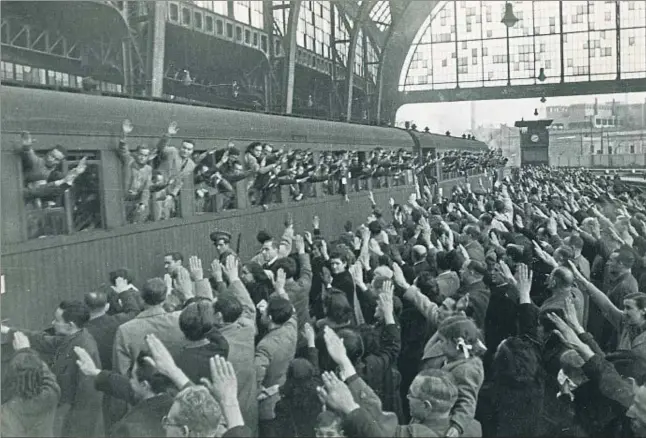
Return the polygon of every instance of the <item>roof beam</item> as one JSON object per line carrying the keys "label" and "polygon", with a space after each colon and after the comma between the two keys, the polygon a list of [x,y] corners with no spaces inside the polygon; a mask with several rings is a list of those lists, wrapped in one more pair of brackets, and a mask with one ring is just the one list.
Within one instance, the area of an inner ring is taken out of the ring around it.
{"label": "roof beam", "polygon": [[639,92],[646,91],[646,79],[624,79],[622,80],[600,80],[594,81],[523,85],[444,89],[400,92],[399,104],[424,103],[483,100],[495,100],[548,97],[557,97],[567,95],[582,95]]}

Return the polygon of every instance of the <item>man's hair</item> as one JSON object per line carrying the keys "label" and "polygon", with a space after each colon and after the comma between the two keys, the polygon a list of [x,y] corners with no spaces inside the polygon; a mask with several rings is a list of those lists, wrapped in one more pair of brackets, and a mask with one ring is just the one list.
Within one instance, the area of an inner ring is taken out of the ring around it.
{"label": "man's hair", "polygon": [[179,261],[183,262],[184,260],[184,259],[183,255],[179,252],[169,252],[165,254],[167,255],[165,256],[171,256],[173,261]]}
{"label": "man's hair", "polygon": [[343,328],[337,332],[338,336],[342,339],[344,346],[345,346],[348,357],[353,364],[355,364],[364,356],[365,348],[364,344],[363,339],[359,331],[351,328]]}
{"label": "man's hair", "polygon": [[[139,382],[145,381],[149,383],[151,390],[156,394],[163,393],[170,389],[174,388],[174,384],[170,378],[160,372],[145,359],[151,355],[144,351],[140,351],[136,359],[137,366],[136,377]],[[130,371],[132,373],[132,367]]]}
{"label": "man's hair", "polygon": [[267,241],[272,240],[272,236],[270,234],[263,230],[262,230],[258,232],[256,237],[258,242],[261,244],[263,244]]}
{"label": "man's hair", "polygon": [[296,276],[297,266],[295,260],[290,257],[284,257],[277,259],[274,263],[271,268],[275,276],[277,272],[281,267],[284,271],[287,279],[292,279]]}
{"label": "man's hair", "polygon": [[173,405],[178,405],[177,413],[172,420],[178,425],[186,426],[192,432],[191,435],[202,437],[212,436],[220,424],[222,419],[222,412],[219,404],[213,397],[207,388],[195,385],[187,387],[176,395]]}
{"label": "man's hair", "polygon": [[469,224],[464,227],[463,232],[467,235],[474,239],[478,238],[480,234],[480,230],[478,226],[474,224]]}
{"label": "man's hair", "polygon": [[183,138],[182,143],[187,143],[193,145],[191,146],[195,146],[195,141],[191,139],[184,139]]}
{"label": "man's hair", "polygon": [[574,282],[574,278],[572,273],[569,268],[562,267],[558,267],[553,270],[552,274],[557,281],[563,286],[571,286]]}
{"label": "man's hair", "polygon": [[635,261],[635,255],[633,249],[629,246],[623,245],[617,250],[618,255],[617,262],[621,263],[625,268],[631,269]]}
{"label": "man's hair", "polygon": [[94,311],[103,310],[105,306],[108,302],[107,294],[101,291],[96,291],[94,292],[90,292],[85,295],[84,299],[85,305],[91,310],[89,311]]}
{"label": "man's hair", "polygon": [[344,292],[337,289],[332,289],[325,297],[323,303],[327,318],[331,321],[337,324],[342,324],[347,322],[352,319],[353,314],[353,310]]}
{"label": "man's hair", "polygon": [[443,271],[447,270],[451,270],[452,265],[452,261],[449,253],[444,251],[439,251],[436,255],[437,268]]}
{"label": "man's hair", "polygon": [[273,296],[268,300],[267,315],[271,317],[272,322],[276,324],[281,325],[287,322],[292,317],[293,313],[293,307],[290,301],[283,297],[277,296]]}
{"label": "man's hair", "polygon": [[62,301],[58,307],[62,310],[62,317],[64,321],[68,323],[73,322],[77,328],[83,328],[85,324],[89,321],[90,317],[90,310],[83,302],[79,301]]}
{"label": "man's hair", "polygon": [[214,315],[220,313],[224,322],[226,323],[230,323],[234,322],[241,316],[243,309],[241,304],[237,297],[229,293],[225,293],[218,297],[218,298],[213,304],[213,309]]}
{"label": "man's hair", "polygon": [[65,158],[67,155],[67,151],[62,145],[58,144],[51,149],[54,150],[58,150]]}
{"label": "man's hair", "polygon": [[582,249],[584,245],[584,241],[583,240],[580,236],[577,235],[573,235],[569,237],[569,243],[572,248],[577,249]]}
{"label": "man's hair", "polygon": [[141,144],[137,146],[136,151],[137,152],[141,152],[139,151],[146,150],[151,151],[152,149],[149,145],[145,144]]}
{"label": "man's hair", "polygon": [[116,279],[120,277],[125,279],[128,283],[132,283],[133,277],[131,272],[126,268],[120,268],[109,273],[109,280],[111,284],[111,285],[115,286],[116,284]]}
{"label": "man's hair", "polygon": [[159,278],[153,278],[146,281],[142,289],[141,294],[144,303],[151,306],[160,304],[165,301],[167,292],[166,285],[163,279]]}
{"label": "man's hair", "polygon": [[439,414],[444,414],[448,415],[456,402],[458,397],[458,389],[451,374],[446,371],[438,369],[425,369],[418,374],[416,378],[421,378],[418,396],[422,399],[431,403],[434,413]]}
{"label": "man's hair", "polygon": [[198,341],[204,339],[209,331],[214,327],[214,312],[213,307],[210,301],[202,301],[200,302],[194,302],[185,307],[182,311],[179,318],[179,327],[186,338],[190,341]]}
{"label": "man's hair", "polygon": [[3,386],[3,399],[9,400],[14,399],[18,399],[29,400],[36,397],[41,394],[44,388],[47,367],[40,357],[34,350],[27,349],[17,351],[17,352],[7,365],[5,377],[2,382],[7,386]]}

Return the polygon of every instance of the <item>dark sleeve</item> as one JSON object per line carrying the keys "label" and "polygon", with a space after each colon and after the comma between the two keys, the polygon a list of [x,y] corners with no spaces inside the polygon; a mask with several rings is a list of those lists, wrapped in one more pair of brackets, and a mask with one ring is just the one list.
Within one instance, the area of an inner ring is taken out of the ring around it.
{"label": "dark sleeve", "polygon": [[311,348],[307,348],[306,357],[307,361],[308,359],[316,369],[316,375],[320,374],[319,360],[319,356],[318,349],[315,347]]}
{"label": "dark sleeve", "polygon": [[351,438],[368,437],[376,437],[385,436],[385,432],[382,424],[378,421],[364,408],[358,408],[347,415],[343,421],[343,429],[346,435]]}
{"label": "dark sleeve", "polygon": [[532,303],[519,304],[518,311],[519,335],[528,335],[534,339],[538,339],[538,308]]}
{"label": "dark sleeve", "polygon": [[381,348],[378,355],[385,363],[385,369],[395,364],[401,349],[401,335],[399,327],[395,324],[390,324],[385,326],[381,338]]}
{"label": "dark sleeve", "polygon": [[124,400],[130,404],[135,404],[135,393],[131,386],[128,378],[116,372],[103,370],[96,376],[94,384],[96,389],[118,399]]}
{"label": "dark sleeve", "polygon": [[596,341],[593,335],[587,332],[586,332],[579,335],[579,338],[585,343],[594,351],[595,355],[599,355],[601,357],[605,357],[605,354],[600,347]]}
{"label": "dark sleeve", "polygon": [[582,368],[585,373],[592,381],[596,382],[602,394],[607,397],[617,402],[627,409],[632,405],[634,396],[632,383],[622,378],[612,364],[599,355],[595,354],[592,358],[585,363]]}
{"label": "dark sleeve", "polygon": [[144,310],[140,306],[138,301],[137,296],[140,296],[139,292],[133,289],[130,289],[119,294],[119,298],[121,301],[121,313],[128,314],[129,317],[133,317],[137,314],[142,310]]}
{"label": "dark sleeve", "polygon": [[240,438],[249,437],[253,436],[251,431],[247,426],[243,425],[244,426],[237,426],[233,428],[229,429],[223,434],[223,438]]}

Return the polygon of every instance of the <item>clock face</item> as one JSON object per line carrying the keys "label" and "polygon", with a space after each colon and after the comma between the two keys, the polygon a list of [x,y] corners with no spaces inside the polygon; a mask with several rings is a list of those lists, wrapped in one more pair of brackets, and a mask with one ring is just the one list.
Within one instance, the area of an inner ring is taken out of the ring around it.
{"label": "clock face", "polygon": [[537,143],[539,140],[539,136],[537,134],[533,134],[530,138],[530,139],[533,143]]}

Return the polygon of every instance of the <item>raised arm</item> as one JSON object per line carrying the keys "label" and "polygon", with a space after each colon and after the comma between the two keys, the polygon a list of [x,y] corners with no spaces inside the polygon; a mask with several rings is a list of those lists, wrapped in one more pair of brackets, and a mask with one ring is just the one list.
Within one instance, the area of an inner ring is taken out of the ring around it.
{"label": "raised arm", "polygon": [[238,299],[241,304],[243,309],[241,319],[245,319],[246,323],[255,325],[256,319],[256,309],[248,291],[242,282],[239,277],[238,260],[234,255],[229,255],[226,260],[225,264],[222,268],[229,281],[229,285],[228,292],[233,294]]}
{"label": "raised arm", "polygon": [[610,322],[615,329],[619,330],[621,326],[623,318],[623,312],[614,305],[608,297],[591,282],[584,277],[578,270],[572,261],[569,261],[570,267],[576,279],[581,284],[583,293],[587,293],[600,309],[605,318]]}

